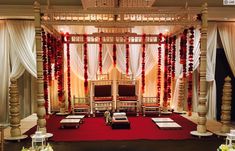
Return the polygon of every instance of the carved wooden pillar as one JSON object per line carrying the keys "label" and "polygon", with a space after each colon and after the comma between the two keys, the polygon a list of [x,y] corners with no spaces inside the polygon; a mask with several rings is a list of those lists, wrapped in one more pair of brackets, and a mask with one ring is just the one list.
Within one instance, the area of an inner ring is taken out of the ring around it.
{"label": "carved wooden pillar", "polygon": [[21,135],[20,122],[20,111],[19,94],[17,84],[17,83],[16,79],[11,79],[11,83],[9,92],[10,94],[10,123],[11,129],[10,131],[11,137],[17,137]]}
{"label": "carved wooden pillar", "polygon": [[197,132],[201,133],[205,133],[206,131],[206,120],[207,122],[206,116],[207,112],[206,101],[207,101],[206,96],[207,89],[206,74],[206,63],[207,65],[206,59],[207,41],[207,25],[208,27],[207,18],[207,4],[205,4],[201,7],[203,7],[202,12],[202,18],[201,37],[201,47],[200,66],[200,81],[199,85],[200,85],[199,95],[198,114],[199,117],[198,118]]}
{"label": "carved wooden pillar", "polygon": [[177,103],[177,109],[176,107],[177,111],[175,111],[181,113],[182,112],[183,114],[183,109],[185,97],[185,84],[183,79],[181,77],[179,80],[179,89]]}
{"label": "carved wooden pillar", "polygon": [[11,103],[9,104],[10,108],[10,128],[11,126],[10,132],[10,136],[6,137],[5,140],[16,140],[21,141],[19,140],[24,139],[28,137],[27,135],[23,135],[21,134],[20,123],[21,120],[20,115],[20,110],[19,93],[17,84],[17,80],[13,78],[12,77],[11,82],[9,89],[9,94],[10,98],[9,102]]}
{"label": "carved wooden pillar", "polygon": [[231,108],[232,92],[231,79],[228,75],[225,79],[225,82],[223,88],[222,104],[221,109],[221,121],[222,125],[221,129],[221,133],[228,133],[230,132],[230,128],[229,126],[231,118],[230,113],[231,115]]}
{"label": "carved wooden pillar", "polygon": [[197,131],[192,131],[191,133],[192,135],[201,136],[211,136],[212,134],[213,133],[207,132],[206,123],[207,119],[206,116],[207,112],[207,108],[206,104],[207,100],[206,96],[207,94],[207,89],[206,72],[207,60],[206,62],[207,56],[206,58],[207,50],[207,29],[208,25],[207,14],[207,3],[204,3],[202,7],[202,15],[201,20],[202,18],[201,33],[201,40],[200,38],[201,43],[200,50],[201,48],[200,61],[200,69],[199,67],[200,72],[199,93],[198,112],[197,127]]}
{"label": "carved wooden pillar", "polygon": [[38,1],[35,1],[34,3],[34,7],[35,25],[35,30],[36,48],[37,72],[37,118],[38,116],[37,124],[40,132],[41,131],[44,133],[46,133],[46,122],[45,118],[46,114],[45,106],[44,94],[43,75],[43,62],[42,55],[43,53],[41,47],[41,22],[40,9],[40,5]]}

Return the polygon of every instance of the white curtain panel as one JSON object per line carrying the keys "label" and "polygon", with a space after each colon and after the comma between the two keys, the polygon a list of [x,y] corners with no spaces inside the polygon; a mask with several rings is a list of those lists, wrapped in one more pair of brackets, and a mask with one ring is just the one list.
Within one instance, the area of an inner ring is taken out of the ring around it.
{"label": "white curtain panel", "polygon": [[[117,45],[117,68],[119,71],[120,72],[124,74],[126,73],[126,47],[123,43],[122,45]],[[129,72],[130,74],[130,70],[129,68]]]}
{"label": "white curtain panel", "polygon": [[222,43],[222,44],[224,48],[225,54],[227,58],[229,64],[234,76],[235,76],[235,67],[234,69],[235,65],[235,23],[233,22],[231,23],[222,23],[218,24],[218,28]]}
{"label": "white curtain panel", "polygon": [[9,81],[10,69],[9,50],[9,38],[5,21],[0,21],[0,42],[1,40],[0,49],[0,58],[1,62],[0,71],[1,71],[0,78],[0,115],[0,123],[6,123],[8,120],[8,91]]}
{"label": "white curtain panel", "polygon": [[32,75],[37,78],[36,59],[36,53],[34,45],[35,35],[34,23],[31,21],[17,21],[11,20],[13,21],[7,21],[7,26],[11,41],[11,55],[12,59],[16,62],[12,62],[13,68],[11,75],[11,77],[18,77],[22,75],[24,70],[21,66],[16,64],[22,64],[27,71]]}
{"label": "white curtain panel", "polygon": [[[111,53],[110,53],[112,50],[112,45],[108,44],[103,44],[102,57],[102,73],[105,74],[109,73],[113,66],[112,63],[113,60],[112,59]],[[117,59],[117,65],[119,60],[120,59]]]}
{"label": "white curtain panel", "polygon": [[207,92],[207,97],[208,99],[207,104],[208,110],[207,117],[210,119],[215,119],[216,117],[216,88],[215,75],[216,57],[217,38],[217,23],[213,23],[213,22],[208,24],[207,49],[207,63],[206,80],[209,82]]}

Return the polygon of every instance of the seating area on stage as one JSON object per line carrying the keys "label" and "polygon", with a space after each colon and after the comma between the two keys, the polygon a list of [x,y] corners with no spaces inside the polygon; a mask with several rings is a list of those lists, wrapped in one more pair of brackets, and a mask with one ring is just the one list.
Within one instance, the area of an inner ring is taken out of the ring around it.
{"label": "seating area on stage", "polygon": [[[86,117],[75,115],[61,116],[55,115],[51,115],[47,120],[47,128],[48,132],[53,133],[53,137],[49,138],[49,140],[54,141],[92,141],[97,140],[95,141],[102,140],[139,140],[143,139],[150,140],[164,140],[171,139],[176,140],[189,139],[197,139],[189,134],[189,132],[196,128],[196,124],[178,114],[166,115],[162,115],[161,118],[169,118],[181,125],[181,129],[162,129],[157,126],[152,120],[153,117],[160,118],[157,116],[150,116],[145,117],[141,115],[137,117],[137,116],[133,115],[131,116],[124,113],[114,113],[111,125],[107,125],[103,116],[90,117],[84,116]],[[65,125],[62,129],[61,125],[61,121],[68,119],[71,120],[77,120],[76,124],[72,123],[72,125]],[[25,133],[29,135],[35,132],[36,126]],[[81,119],[83,121],[81,124]]]}

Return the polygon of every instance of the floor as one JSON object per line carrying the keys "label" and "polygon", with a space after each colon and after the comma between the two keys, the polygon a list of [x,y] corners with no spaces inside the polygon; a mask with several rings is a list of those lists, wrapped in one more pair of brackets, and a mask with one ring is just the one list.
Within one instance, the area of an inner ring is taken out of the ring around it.
{"label": "floor", "polygon": [[[177,146],[180,150],[180,144],[184,144],[185,143],[184,139],[183,141],[149,141],[142,140],[138,141],[130,141],[125,142],[119,141],[106,141],[105,143],[101,141],[102,142],[79,142],[73,143],[63,142],[59,143],[51,142],[52,143],[54,148],[58,148],[55,150],[62,150],[60,146],[68,146],[67,143],[72,148],[68,150],[79,150],[76,146],[79,144],[84,147],[81,150],[95,150],[95,145],[102,148],[101,150],[110,150],[112,145],[116,143],[119,146],[117,150],[131,150],[133,149],[138,150],[142,150],[141,147],[146,146],[150,147],[149,149],[151,149],[150,145],[154,148],[154,144],[157,145],[157,143],[160,147],[163,142],[163,144],[167,143],[174,144],[177,149]],[[182,151],[190,149],[191,150],[197,148],[199,144],[200,145],[206,147],[210,144],[215,146],[209,146],[215,149],[220,145],[218,144],[220,144],[225,142],[224,138],[218,138],[214,136],[213,138],[203,138],[196,140],[187,140],[187,144],[191,144],[191,146],[195,146],[192,148],[188,147],[188,149],[182,149]],[[37,118],[36,114],[33,114],[28,117],[21,120],[21,132],[23,133],[30,129],[32,127],[36,125]],[[5,150],[8,150],[10,145],[11,150],[17,150],[22,147],[22,145],[30,146],[31,144],[30,138],[26,140],[28,141],[23,141],[23,143],[19,143],[19,144],[15,143],[11,144],[11,142],[5,142]],[[220,130],[221,124],[220,122],[212,120],[207,120],[207,126],[208,130],[212,132],[216,132]],[[181,115],[192,121],[196,123],[197,123],[197,113],[193,113],[191,117],[187,116],[187,114],[186,114]],[[9,127],[5,129],[4,133],[5,137],[11,136],[10,135],[10,127]],[[235,129],[235,125],[231,125],[231,129]],[[135,149],[136,145],[140,145],[140,147],[136,148]],[[105,146],[101,145],[102,143],[106,144]],[[202,139],[206,139],[207,143]],[[94,144],[94,147],[89,145]],[[130,143],[126,144],[128,142]],[[145,145],[142,144],[144,143]]]}

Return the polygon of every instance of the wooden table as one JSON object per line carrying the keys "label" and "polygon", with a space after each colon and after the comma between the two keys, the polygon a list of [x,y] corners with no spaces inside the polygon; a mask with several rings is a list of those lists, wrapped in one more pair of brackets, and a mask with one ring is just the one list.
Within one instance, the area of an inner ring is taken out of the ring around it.
{"label": "wooden table", "polygon": [[60,122],[61,127],[64,128],[66,126],[72,126],[78,128],[79,126],[79,122],[80,124],[81,119],[62,119]]}

